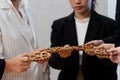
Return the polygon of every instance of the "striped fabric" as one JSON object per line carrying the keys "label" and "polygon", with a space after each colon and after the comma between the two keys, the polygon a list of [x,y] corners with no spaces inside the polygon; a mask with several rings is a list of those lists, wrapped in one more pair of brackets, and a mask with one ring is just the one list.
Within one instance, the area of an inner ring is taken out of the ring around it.
{"label": "striped fabric", "polygon": [[[34,32],[33,28],[28,20],[29,19],[28,14],[26,14],[27,12],[24,5],[20,1],[20,6],[19,10],[20,10],[22,14],[22,19],[16,10],[13,6],[10,0],[0,0],[0,56],[1,58],[4,57],[8,58],[18,55],[22,53],[29,52],[36,48],[36,41]],[[29,70],[25,72],[21,73],[9,72],[11,73],[4,73],[4,75],[2,79],[3,80],[45,80],[44,78],[44,74],[42,72],[42,65],[36,63],[32,63]]]}

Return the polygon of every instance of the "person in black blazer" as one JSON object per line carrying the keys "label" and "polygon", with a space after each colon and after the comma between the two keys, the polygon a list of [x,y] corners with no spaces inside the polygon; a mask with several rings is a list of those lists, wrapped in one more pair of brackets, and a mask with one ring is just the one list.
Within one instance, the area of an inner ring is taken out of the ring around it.
{"label": "person in black blazer", "polygon": [[[51,47],[59,46],[63,46],[67,44],[68,44],[71,46],[78,46],[79,44],[79,40],[77,39],[81,36],[78,36],[77,28],[76,19],[77,17],[78,21],[87,18],[88,22],[87,29],[84,33],[85,34],[84,43],[86,43],[92,40],[99,40],[102,44],[103,42],[108,43],[120,42],[120,25],[115,21],[107,17],[101,15],[97,13],[94,9],[94,4],[95,0],[69,0],[74,10],[73,13],[68,16],[64,17],[54,21],[52,26],[51,39]],[[90,56],[84,52],[83,54],[82,65],[82,71],[84,79],[85,80],[117,80],[117,74],[116,72],[117,68],[117,64],[116,64],[112,62],[108,59],[99,59],[98,57],[94,56]],[[77,80],[77,78],[79,71],[79,52],[77,51],[73,51],[71,55],[69,57],[63,58],[58,54],[53,54],[49,61],[48,61],[50,66],[56,69],[60,69],[62,71],[59,73],[58,80]],[[83,30],[79,30],[80,33]],[[82,35],[81,38],[83,38]],[[82,27],[84,27],[83,25]],[[83,21],[84,23],[84,20]]]}
{"label": "person in black blazer", "polygon": [[119,23],[120,21],[120,0],[117,0],[116,7],[116,13],[115,18]]}

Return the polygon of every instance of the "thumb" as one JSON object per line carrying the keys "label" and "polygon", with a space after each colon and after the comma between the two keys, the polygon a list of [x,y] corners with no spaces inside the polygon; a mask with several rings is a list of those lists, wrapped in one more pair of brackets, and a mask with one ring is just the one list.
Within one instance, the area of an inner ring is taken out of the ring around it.
{"label": "thumb", "polygon": [[118,49],[114,48],[110,48],[112,49],[107,50],[107,52],[114,52]]}
{"label": "thumb", "polygon": [[19,55],[22,57],[28,57],[30,55],[28,53],[24,53]]}
{"label": "thumb", "polygon": [[43,66],[43,72],[47,72],[48,67],[48,63],[44,63]]}
{"label": "thumb", "polygon": [[22,61],[29,61],[29,57],[28,53],[24,53],[19,56]]}

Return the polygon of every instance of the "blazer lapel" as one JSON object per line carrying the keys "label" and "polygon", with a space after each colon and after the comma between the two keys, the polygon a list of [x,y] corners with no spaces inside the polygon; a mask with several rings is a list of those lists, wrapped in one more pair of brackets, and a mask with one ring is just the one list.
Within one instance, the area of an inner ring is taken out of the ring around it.
{"label": "blazer lapel", "polygon": [[[12,3],[8,0],[8,2],[7,2],[9,5],[10,11],[9,9],[8,13],[5,14],[3,13],[4,18],[7,20],[8,20],[8,21],[12,26],[13,24],[12,28],[13,27],[17,30],[20,35],[21,33],[21,35],[23,38],[28,44],[29,45],[31,46],[27,36],[26,33],[26,29],[25,31],[24,26],[25,26],[27,25],[23,24],[23,22],[21,18],[14,7],[13,7]],[[31,49],[32,51],[32,46]]]}
{"label": "blazer lapel", "polygon": [[94,39],[97,35],[97,33],[100,27],[99,23],[100,24],[101,23],[97,20],[99,20],[98,17],[97,13],[93,11],[89,22],[87,31],[85,39],[84,43],[85,41],[85,43],[89,41],[94,40]]}
{"label": "blazer lapel", "polygon": [[[67,37],[67,39],[69,41],[69,43],[71,43],[70,45],[78,45],[78,40],[77,39],[76,25],[75,25],[74,13],[72,13],[70,16],[68,16],[65,23],[65,28],[64,28],[66,31],[65,31],[68,36],[66,36]],[[66,29],[65,28],[66,28]],[[69,37],[68,37],[69,36]]]}
{"label": "blazer lapel", "polygon": [[[89,41],[94,40],[94,39],[97,35],[98,29],[99,31],[100,26],[99,23],[100,25],[99,18],[98,14],[94,11],[91,12],[92,14],[90,18],[90,21],[89,22],[87,31],[84,43],[88,42]],[[71,14],[71,15],[67,17],[65,24],[65,26],[69,26],[67,27],[69,30],[65,31],[71,36],[66,38],[70,38],[69,39],[71,43],[71,44],[75,44],[78,45],[77,34],[75,22],[74,17],[74,13]]]}

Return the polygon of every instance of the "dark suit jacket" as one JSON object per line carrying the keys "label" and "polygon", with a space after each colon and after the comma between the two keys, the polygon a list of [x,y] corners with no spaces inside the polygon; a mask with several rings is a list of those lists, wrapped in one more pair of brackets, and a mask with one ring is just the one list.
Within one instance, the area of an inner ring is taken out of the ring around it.
{"label": "dark suit jacket", "polygon": [[[92,40],[97,40],[101,39],[105,41],[103,42],[111,42],[109,43],[119,42],[120,40],[120,36],[117,35],[120,35],[120,26],[118,26],[116,22],[111,19],[108,18],[98,14],[94,11],[92,11],[92,12],[89,23],[88,28],[86,35],[85,41],[84,41],[85,43]],[[67,44],[71,45],[72,46],[77,46],[78,44],[76,29],[76,27],[74,17],[74,13],[72,13],[72,14],[68,16],[55,21],[54,22],[52,26],[51,41],[51,47],[56,46],[63,46]],[[50,66],[56,69],[61,69],[58,80],[76,80],[79,69],[79,55],[77,51],[73,51],[72,55],[70,57],[66,58],[62,58],[57,54],[53,54],[49,61]],[[96,57],[95,56],[91,58],[92,57],[86,54],[84,55],[83,56],[83,68],[86,68],[87,66],[91,66],[92,64],[97,63],[99,59]],[[112,75],[111,73],[111,77],[110,76],[108,71],[106,75],[109,75],[110,78],[113,77],[114,77],[114,79],[115,80],[116,80],[117,75],[116,74],[116,64],[113,64],[111,61],[107,60],[104,63],[104,65],[109,65],[111,68],[111,65],[115,66],[112,70],[110,67],[111,71],[114,71]],[[100,65],[96,66],[95,64],[94,68],[98,67],[97,71],[100,67]],[[100,78],[103,73],[104,75],[104,71],[101,75],[101,72],[99,76]],[[105,79],[106,80],[113,80],[113,79]],[[94,75],[95,77],[94,73],[92,76]],[[101,80],[105,80],[103,79],[101,79]],[[83,70],[85,73],[84,69]],[[97,62],[96,60],[97,58]],[[92,67],[91,69],[93,69]],[[98,80],[98,78],[96,79]],[[90,78],[89,80],[91,80]],[[109,64],[106,64],[107,63]],[[92,75],[92,72],[91,73]]]}
{"label": "dark suit jacket", "polygon": [[116,15],[115,16],[116,20],[120,22],[120,0],[117,0],[116,9]]}
{"label": "dark suit jacket", "polygon": [[120,47],[120,44],[119,43],[115,43],[115,47]]}
{"label": "dark suit jacket", "polygon": [[1,79],[4,72],[5,64],[5,63],[4,59],[0,59],[0,79]]}

